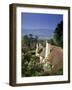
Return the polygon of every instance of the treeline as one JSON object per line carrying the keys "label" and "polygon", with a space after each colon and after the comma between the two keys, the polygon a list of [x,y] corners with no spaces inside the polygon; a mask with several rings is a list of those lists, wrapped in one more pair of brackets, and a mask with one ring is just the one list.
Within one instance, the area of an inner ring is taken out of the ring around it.
{"label": "treeline", "polygon": [[53,38],[48,41],[53,45],[55,45],[63,48],[63,21],[62,21],[58,24],[57,25],[57,26],[54,32]]}
{"label": "treeline", "polygon": [[28,48],[31,49],[35,49],[36,48],[36,44],[38,40],[38,36],[34,36],[31,34],[27,35],[24,35],[22,38],[22,47]]}

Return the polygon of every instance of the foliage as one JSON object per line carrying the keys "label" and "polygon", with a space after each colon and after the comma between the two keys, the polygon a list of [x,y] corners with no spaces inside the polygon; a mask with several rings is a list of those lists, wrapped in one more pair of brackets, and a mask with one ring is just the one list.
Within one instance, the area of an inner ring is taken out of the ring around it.
{"label": "foliage", "polygon": [[54,40],[56,44],[57,45],[61,47],[63,47],[63,21],[61,21],[57,26],[54,32]]}
{"label": "foliage", "polygon": [[59,75],[63,75],[63,68],[64,67],[60,68],[56,74]]}
{"label": "foliage", "polygon": [[53,38],[52,38],[49,40],[48,41],[50,44],[58,46],[63,48],[63,21],[62,21],[58,24],[57,25],[57,26],[54,32],[54,34]]}
{"label": "foliage", "polygon": [[24,35],[22,38],[22,44],[23,46],[28,48],[31,49],[35,49],[37,41],[38,41],[38,37],[36,36],[34,36],[31,34],[27,35]]}
{"label": "foliage", "polygon": [[42,66],[42,64],[40,64],[40,60],[39,57],[35,56],[35,52],[36,46],[35,46],[38,41],[38,37],[36,35],[35,37],[31,34],[23,36],[22,41],[22,76],[37,76],[38,75],[39,77],[40,72],[43,71]]}
{"label": "foliage", "polygon": [[47,41],[52,45],[56,45],[53,39],[51,39],[49,40]]}
{"label": "foliage", "polygon": [[39,76],[40,72],[44,71],[43,70],[42,67],[43,67],[41,63],[40,65],[40,62],[39,57],[38,57],[34,55],[32,55],[32,53],[28,51],[27,52],[23,54],[22,59],[22,74],[23,78],[25,75],[26,77],[29,76]]}

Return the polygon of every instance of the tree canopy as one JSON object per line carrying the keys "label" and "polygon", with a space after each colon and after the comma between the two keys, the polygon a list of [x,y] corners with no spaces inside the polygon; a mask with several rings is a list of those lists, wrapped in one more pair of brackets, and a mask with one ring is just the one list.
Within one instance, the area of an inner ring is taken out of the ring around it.
{"label": "tree canopy", "polygon": [[56,44],[57,45],[61,47],[63,47],[63,21],[61,21],[57,26],[54,32],[54,40]]}
{"label": "tree canopy", "polygon": [[57,24],[56,29],[55,28],[53,38],[50,39],[49,42],[50,43],[53,45],[55,45],[63,48],[63,21],[61,21],[61,22]]}

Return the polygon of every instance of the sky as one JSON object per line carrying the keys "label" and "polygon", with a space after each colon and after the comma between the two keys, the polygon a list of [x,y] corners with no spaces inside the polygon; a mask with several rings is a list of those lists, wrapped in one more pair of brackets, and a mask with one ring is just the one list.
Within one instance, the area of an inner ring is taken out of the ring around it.
{"label": "sky", "polygon": [[21,27],[22,37],[24,35],[33,34],[35,37],[35,35],[39,37],[41,39],[48,39],[52,38],[53,34],[54,31],[58,23],[60,23],[61,20],[63,20],[63,15],[59,14],[46,14],[32,13],[23,13],[25,12],[21,13]]}

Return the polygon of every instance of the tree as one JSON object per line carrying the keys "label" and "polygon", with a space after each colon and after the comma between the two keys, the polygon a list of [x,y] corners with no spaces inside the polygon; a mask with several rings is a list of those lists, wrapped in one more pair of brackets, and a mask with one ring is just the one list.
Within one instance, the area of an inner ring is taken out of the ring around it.
{"label": "tree", "polygon": [[55,45],[55,43],[53,39],[51,39],[47,41],[52,45]]}
{"label": "tree", "polygon": [[22,44],[27,46],[31,46],[29,44],[29,39],[27,35],[23,36]]}
{"label": "tree", "polygon": [[56,44],[57,45],[61,47],[63,47],[63,21],[61,21],[57,26],[54,32],[54,41]]}
{"label": "tree", "polygon": [[29,37],[30,49],[32,49],[33,41],[33,35],[31,34],[29,34]]}

